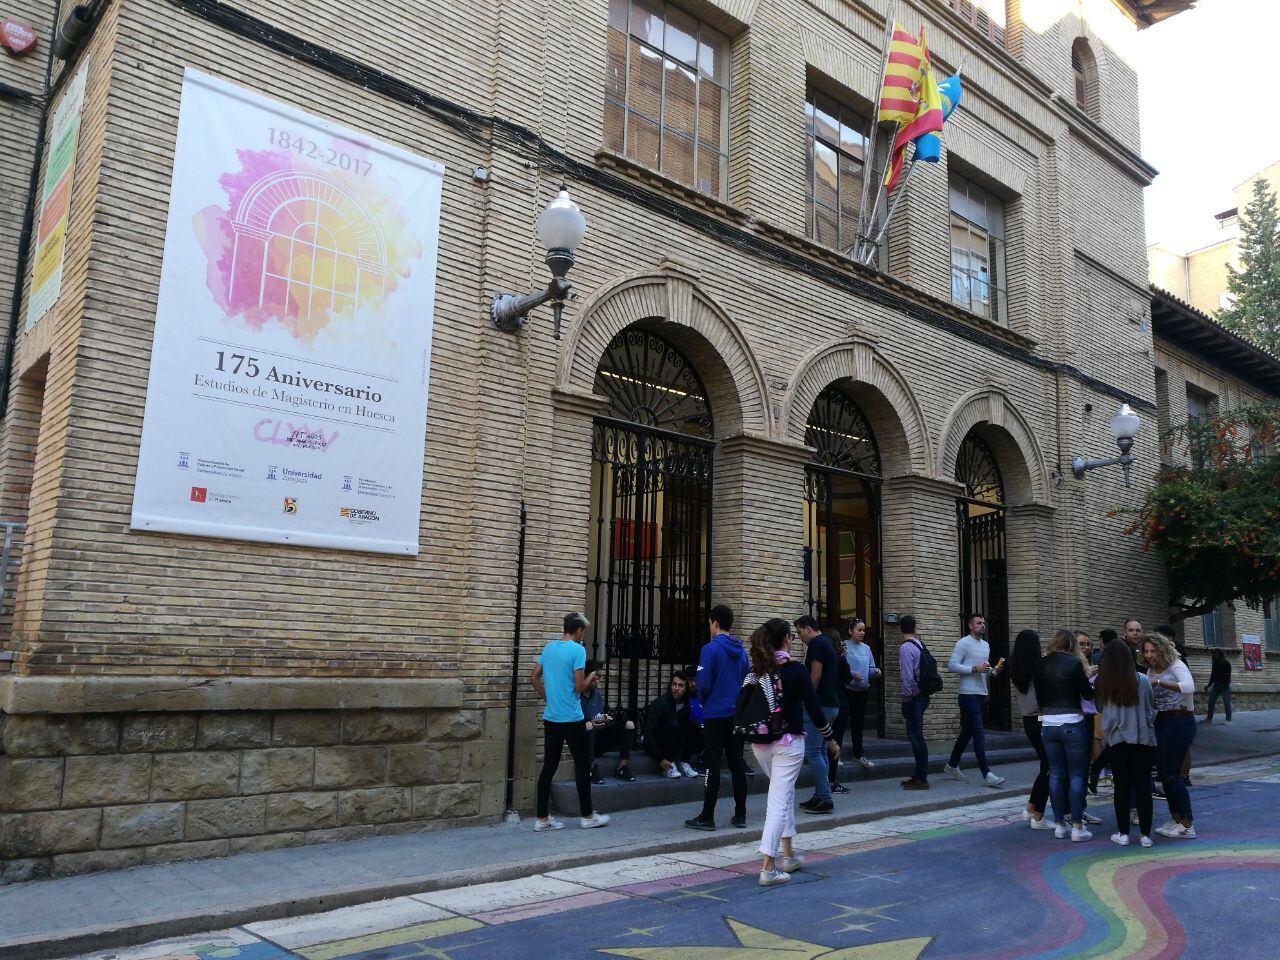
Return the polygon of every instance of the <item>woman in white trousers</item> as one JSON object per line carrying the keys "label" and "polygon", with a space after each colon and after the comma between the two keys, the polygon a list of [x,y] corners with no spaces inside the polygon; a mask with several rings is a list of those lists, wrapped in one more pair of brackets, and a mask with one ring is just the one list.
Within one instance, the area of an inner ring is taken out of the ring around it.
{"label": "woman in white trousers", "polygon": [[749,646],[752,669],[745,683],[765,681],[762,685],[772,695],[775,677],[782,691],[782,709],[785,719],[784,732],[773,742],[752,744],[758,764],[769,779],[766,815],[759,849],[763,858],[759,881],[761,887],[789,883],[790,873],[803,867],[803,860],[794,853],[792,839],[795,835],[795,787],[805,754],[804,715],[806,711],[829,743],[833,741],[833,735],[811,683],[808,672],[801,663],[791,660],[789,652],[790,626],[784,619],[773,618],[752,633]]}

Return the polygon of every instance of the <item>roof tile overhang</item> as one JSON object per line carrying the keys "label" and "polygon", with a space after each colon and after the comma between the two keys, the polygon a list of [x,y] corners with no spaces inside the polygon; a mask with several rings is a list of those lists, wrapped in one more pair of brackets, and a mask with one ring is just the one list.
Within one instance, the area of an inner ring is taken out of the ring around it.
{"label": "roof tile overhang", "polygon": [[1197,0],[1114,0],[1117,6],[1141,29],[1193,8]]}
{"label": "roof tile overhang", "polygon": [[1225,372],[1246,382],[1274,397],[1280,397],[1280,359],[1220,325],[1210,317],[1166,291],[1153,285],[1151,289],[1152,299],[1152,327],[1154,337],[1179,347],[1207,361]]}

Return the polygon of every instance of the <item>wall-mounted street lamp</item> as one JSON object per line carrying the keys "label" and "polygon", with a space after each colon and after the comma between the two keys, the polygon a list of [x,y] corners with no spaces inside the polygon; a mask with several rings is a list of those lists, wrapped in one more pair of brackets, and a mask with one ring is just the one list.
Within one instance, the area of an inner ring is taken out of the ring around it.
{"label": "wall-mounted street lamp", "polygon": [[572,284],[565,277],[574,263],[574,252],[585,236],[587,225],[582,213],[570,198],[566,186],[562,184],[555,199],[550,202],[538,218],[537,234],[546,251],[546,263],[553,277],[544,291],[523,296],[503,292],[492,299],[490,310],[491,318],[496,328],[510,332],[518,332],[523,326],[528,313],[544,303],[550,302],[553,309],[553,326],[555,339],[560,339],[563,307]]}
{"label": "wall-mounted street lamp", "polygon": [[1130,470],[1133,459],[1131,448],[1141,425],[1140,419],[1130,408],[1128,404],[1122,404],[1118,412],[1111,418],[1109,426],[1120,452],[1120,456],[1105,459],[1075,457],[1071,466],[1073,475],[1078,479],[1083,479],[1087,471],[1095,468],[1119,464],[1123,470],[1125,486],[1130,487]]}

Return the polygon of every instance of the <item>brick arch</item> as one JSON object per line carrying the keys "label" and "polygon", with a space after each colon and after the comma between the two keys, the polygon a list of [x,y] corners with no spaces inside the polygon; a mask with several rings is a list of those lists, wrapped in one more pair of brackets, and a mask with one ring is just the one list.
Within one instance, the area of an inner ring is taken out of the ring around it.
{"label": "brick arch", "polygon": [[625,328],[638,324],[671,340],[691,361],[707,389],[718,438],[745,432],[766,437],[774,432],[763,371],[738,326],[691,274],[671,267],[656,271],[626,275],[601,288],[585,304],[579,319],[570,326],[559,362],[557,382],[561,390],[589,389],[609,342]]}
{"label": "brick arch", "polygon": [[827,344],[812,353],[798,365],[782,409],[781,424],[788,439],[803,443],[810,412],[817,397],[829,384],[851,380],[855,396],[868,418],[880,450],[885,477],[912,474],[932,476],[934,472],[932,448],[923,411],[907,382],[890,362],[879,353],[871,342],[854,338]]}
{"label": "brick arch", "polygon": [[937,457],[940,475],[949,479],[954,477],[960,445],[971,430],[977,427],[995,456],[1003,477],[1007,502],[1011,504],[1035,503],[1048,505],[1050,486],[1046,461],[1029,423],[1003,391],[993,388],[982,388],[966,394],[955,404],[940,433]]}

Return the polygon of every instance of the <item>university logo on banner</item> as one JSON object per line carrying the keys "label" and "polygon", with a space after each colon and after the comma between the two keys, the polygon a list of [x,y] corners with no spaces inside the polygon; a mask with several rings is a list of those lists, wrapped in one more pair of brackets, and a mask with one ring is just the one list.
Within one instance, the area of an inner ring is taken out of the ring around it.
{"label": "university logo on banner", "polygon": [[[404,554],[417,553],[442,174],[442,165],[189,69],[185,74],[132,522],[137,529]],[[352,524],[352,509],[365,522]]]}

